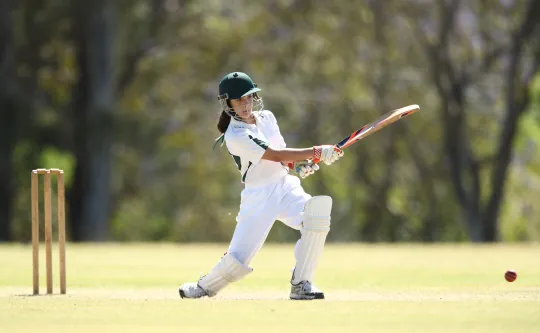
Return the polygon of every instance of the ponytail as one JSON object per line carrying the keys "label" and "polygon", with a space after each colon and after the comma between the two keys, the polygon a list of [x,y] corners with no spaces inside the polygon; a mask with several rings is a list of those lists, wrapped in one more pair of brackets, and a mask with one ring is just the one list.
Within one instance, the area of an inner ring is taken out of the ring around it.
{"label": "ponytail", "polygon": [[218,129],[220,133],[224,134],[226,131],[229,125],[231,120],[231,116],[224,111],[223,110],[218,121],[217,128]]}

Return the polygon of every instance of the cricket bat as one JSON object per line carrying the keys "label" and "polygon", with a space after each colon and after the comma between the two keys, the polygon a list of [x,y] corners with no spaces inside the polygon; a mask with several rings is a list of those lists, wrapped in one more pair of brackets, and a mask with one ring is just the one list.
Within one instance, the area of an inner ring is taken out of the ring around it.
{"label": "cricket bat", "polygon": [[358,130],[354,132],[350,135],[346,137],[338,143],[336,145],[338,148],[343,149],[372,134],[397,121],[420,110],[420,106],[415,104],[396,109],[391,111],[381,116],[377,119],[365,125]]}

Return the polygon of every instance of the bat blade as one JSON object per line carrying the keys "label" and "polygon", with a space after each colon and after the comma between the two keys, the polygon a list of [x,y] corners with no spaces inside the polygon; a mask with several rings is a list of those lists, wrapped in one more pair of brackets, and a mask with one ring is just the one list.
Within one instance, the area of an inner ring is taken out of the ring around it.
{"label": "bat blade", "polygon": [[365,125],[361,128],[345,138],[335,145],[341,149],[343,149],[368,136],[401,119],[420,110],[420,107],[415,104],[401,108],[393,110],[381,116],[376,120]]}

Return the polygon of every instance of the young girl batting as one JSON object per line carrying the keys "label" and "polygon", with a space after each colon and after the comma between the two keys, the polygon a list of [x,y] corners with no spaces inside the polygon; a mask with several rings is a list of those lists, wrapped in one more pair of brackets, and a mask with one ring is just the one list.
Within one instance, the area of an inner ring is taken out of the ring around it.
{"label": "young girl batting", "polygon": [[295,170],[302,179],[320,169],[317,164],[321,162],[330,165],[343,156],[343,151],[332,145],[324,145],[301,149],[287,148],[273,113],[263,109],[263,100],[258,94],[260,90],[246,73],[234,72],[224,76],[219,85],[219,99],[222,110],[217,127],[241,174],[241,180],[245,187],[241,193],[240,209],[236,218],[237,224],[227,252],[213,268],[196,282],[186,283],[181,286],[179,291],[181,298],[200,298],[206,296],[213,297],[230,283],[240,280],[254,270],[248,266],[264,243],[275,221],[278,220],[290,227],[300,231],[301,236],[296,244],[294,252],[296,263],[292,276],[290,298],[296,300],[324,299],[324,293],[313,285],[315,271],[322,253],[326,238],[330,228],[332,200],[329,196],[312,196],[304,192],[298,177],[289,174],[290,169]]}

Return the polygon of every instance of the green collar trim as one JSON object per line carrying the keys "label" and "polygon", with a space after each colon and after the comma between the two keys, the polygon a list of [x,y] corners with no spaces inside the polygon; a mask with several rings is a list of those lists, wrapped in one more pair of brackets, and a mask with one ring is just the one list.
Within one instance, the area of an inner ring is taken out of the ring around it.
{"label": "green collar trim", "polygon": [[215,148],[218,144],[219,143],[221,143],[221,145],[219,146],[223,146],[224,142],[224,134],[221,135],[216,139],[212,149],[214,150]]}

